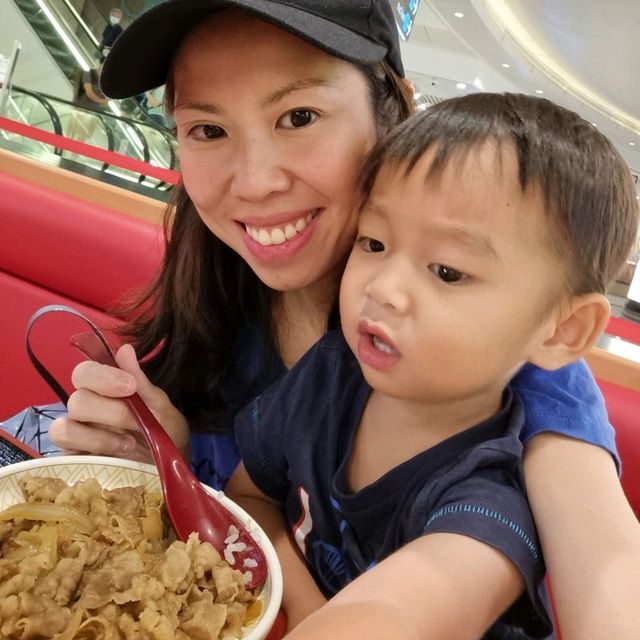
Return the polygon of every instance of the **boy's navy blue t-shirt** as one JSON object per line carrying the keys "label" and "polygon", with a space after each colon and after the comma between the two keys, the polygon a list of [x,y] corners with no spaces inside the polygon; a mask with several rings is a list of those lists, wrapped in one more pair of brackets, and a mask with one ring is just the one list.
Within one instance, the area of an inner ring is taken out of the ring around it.
{"label": "boy's navy blue t-shirt", "polygon": [[[526,420],[519,438],[524,442],[539,433],[549,431],[569,436],[606,449],[610,452],[619,467],[614,431],[608,421],[603,398],[586,364],[581,361],[554,371],[546,371],[527,364],[516,376],[510,386],[517,391],[524,404]],[[286,373],[285,365],[280,360],[265,370],[263,365],[268,351],[264,338],[256,327],[249,327],[242,332],[233,369],[221,392],[227,409],[224,417],[214,426],[217,433],[193,433],[191,437],[192,467],[201,481],[217,489],[223,489],[239,462],[240,457],[233,433],[233,423],[236,413]]]}
{"label": "boy's navy blue t-shirt", "polygon": [[331,596],[353,579],[413,539],[436,532],[450,532],[472,537],[500,550],[520,569],[527,591],[499,622],[520,630],[532,638],[553,638],[543,585],[544,566],[536,531],[525,494],[521,468],[522,445],[519,436],[525,417],[519,397],[507,389],[502,410],[495,417],[454,436],[402,463],[359,492],[350,492],[347,481],[347,465],[361,417],[370,392],[357,362],[340,332],[330,332],[306,354],[290,373],[251,403],[236,419],[236,437],[246,469],[259,489],[285,506],[288,524],[324,595]]}

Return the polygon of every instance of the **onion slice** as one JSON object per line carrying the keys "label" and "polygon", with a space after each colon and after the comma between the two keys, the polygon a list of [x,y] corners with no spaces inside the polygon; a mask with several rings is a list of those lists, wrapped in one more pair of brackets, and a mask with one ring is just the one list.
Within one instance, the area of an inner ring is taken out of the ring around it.
{"label": "onion slice", "polygon": [[72,507],[48,503],[21,503],[12,506],[0,513],[0,521],[15,519],[23,519],[33,521],[41,521],[45,522],[52,521],[60,522],[65,521],[73,523],[78,529],[84,533],[90,534],[94,531],[95,527],[91,520],[87,515]]}

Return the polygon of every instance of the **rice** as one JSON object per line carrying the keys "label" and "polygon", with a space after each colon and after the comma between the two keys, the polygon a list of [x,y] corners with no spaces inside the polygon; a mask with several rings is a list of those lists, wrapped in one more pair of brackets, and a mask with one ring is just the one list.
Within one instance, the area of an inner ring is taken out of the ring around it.
{"label": "rice", "polygon": [[229,565],[235,565],[236,560],[233,554],[239,552],[246,550],[247,546],[245,542],[232,542],[227,544],[226,548],[225,546],[224,555],[225,559]]}
{"label": "rice", "polygon": [[238,528],[234,525],[230,525],[227,532],[227,536],[224,542],[228,545],[237,541],[239,537],[239,532]]}

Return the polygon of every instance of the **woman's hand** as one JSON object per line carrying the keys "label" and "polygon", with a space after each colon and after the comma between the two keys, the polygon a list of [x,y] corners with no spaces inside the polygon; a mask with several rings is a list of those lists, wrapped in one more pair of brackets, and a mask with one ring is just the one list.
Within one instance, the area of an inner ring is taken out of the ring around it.
{"label": "woman's hand", "polygon": [[120,369],[90,361],[83,362],[76,366],[72,375],[72,382],[76,389],[68,400],[68,416],[56,419],[50,426],[49,433],[51,440],[67,454],[88,453],[120,457],[145,462],[151,461],[151,453],[128,407],[121,399],[137,392],[186,458],[189,459],[189,430],[185,418],[172,404],[165,392],[151,383],[141,370],[133,348],[129,345],[122,345],[115,357]]}

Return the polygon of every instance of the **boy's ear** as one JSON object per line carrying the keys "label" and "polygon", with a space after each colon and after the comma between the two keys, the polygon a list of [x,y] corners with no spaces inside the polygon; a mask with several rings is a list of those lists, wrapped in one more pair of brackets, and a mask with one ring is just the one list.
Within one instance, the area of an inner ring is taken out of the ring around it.
{"label": "boy's ear", "polygon": [[549,325],[549,330],[539,344],[535,345],[528,360],[541,368],[551,370],[559,368],[583,357],[595,343],[605,328],[610,316],[610,306],[606,297],[598,293],[591,293],[574,297],[560,309],[556,312]]}

